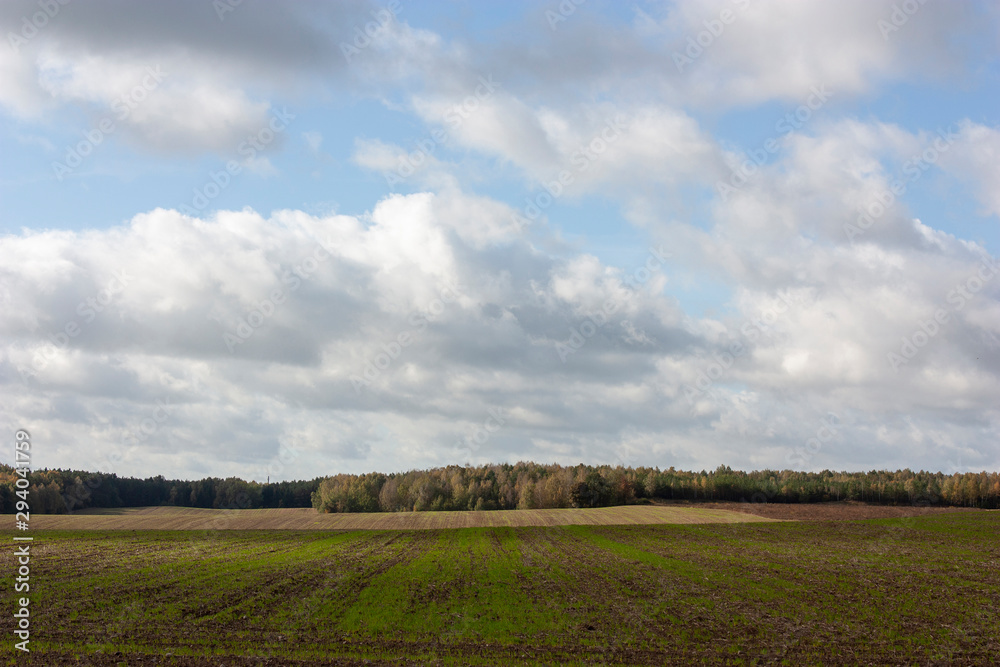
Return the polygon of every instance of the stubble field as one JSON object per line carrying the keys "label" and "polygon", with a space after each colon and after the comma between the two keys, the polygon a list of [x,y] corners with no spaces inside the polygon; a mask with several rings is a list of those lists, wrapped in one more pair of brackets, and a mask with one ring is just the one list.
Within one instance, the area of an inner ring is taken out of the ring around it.
{"label": "stubble field", "polygon": [[[178,531],[37,531],[32,560],[32,654],[17,656],[19,664],[170,665],[485,664],[994,664],[1000,647],[1000,520],[997,512],[969,512],[859,521],[726,523],[674,525],[591,525],[371,531],[220,530]],[[5,613],[0,623],[7,660],[13,662],[13,619]],[[12,573],[15,567],[12,548],[3,550],[0,567]],[[7,586],[5,608],[13,608],[13,594]]]}
{"label": "stubble field", "polygon": [[710,508],[675,505],[669,506],[629,506],[575,509],[558,509],[376,513],[319,513],[309,508],[226,510],[174,507],[158,507],[84,510],[70,515],[36,515],[31,525],[36,530],[213,530],[221,529],[242,530],[413,530],[484,527],[521,527],[530,526],[725,523],[768,521],[775,519],[732,510],[736,503],[730,503],[728,507],[721,505]]}

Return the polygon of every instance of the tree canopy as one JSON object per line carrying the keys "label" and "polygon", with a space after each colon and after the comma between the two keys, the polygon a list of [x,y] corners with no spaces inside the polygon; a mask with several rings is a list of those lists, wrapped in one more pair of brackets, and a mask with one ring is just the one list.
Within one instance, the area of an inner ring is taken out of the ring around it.
{"label": "tree canopy", "polygon": [[[312,507],[323,512],[371,512],[598,507],[654,500],[731,501],[791,503],[851,500],[883,504],[945,505],[1000,508],[1000,473],[955,473],[872,470],[868,472],[802,472],[787,470],[735,471],[726,466],[699,472],[642,467],[541,464],[520,462],[474,466],[452,466],[396,473],[339,474],[307,481],[286,481],[262,484],[237,478],[207,478],[193,481],[169,480],[161,476],[140,479],[105,473],[55,469],[34,471],[29,474],[31,511],[37,513],[64,513],[92,507],[105,508],[166,505],[230,509]],[[0,464],[0,512],[12,513],[17,500],[14,468]]]}

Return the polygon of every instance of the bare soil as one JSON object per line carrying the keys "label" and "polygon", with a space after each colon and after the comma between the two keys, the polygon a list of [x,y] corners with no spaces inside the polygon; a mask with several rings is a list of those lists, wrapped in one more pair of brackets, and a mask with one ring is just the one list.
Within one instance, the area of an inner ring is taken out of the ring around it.
{"label": "bare soil", "polygon": [[664,505],[678,507],[694,507],[743,513],[765,518],[777,520],[810,521],[838,521],[911,517],[954,512],[979,512],[986,511],[972,508],[908,505],[896,506],[874,505],[852,501],[817,503],[789,503],[715,502],[685,502],[665,502]]}
{"label": "bare soil", "polygon": [[70,515],[38,515],[32,518],[31,529],[40,530],[377,530],[426,530],[475,527],[516,527],[572,525],[617,525],[739,523],[769,521],[767,517],[705,506],[632,505],[587,509],[551,509],[484,511],[430,511],[418,512],[321,514],[310,508],[221,510],[175,507],[158,507],[84,510]]}

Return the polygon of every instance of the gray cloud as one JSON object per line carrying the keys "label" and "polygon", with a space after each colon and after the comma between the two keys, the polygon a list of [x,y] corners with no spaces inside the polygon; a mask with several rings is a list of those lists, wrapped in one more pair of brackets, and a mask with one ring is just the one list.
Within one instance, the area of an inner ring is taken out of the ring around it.
{"label": "gray cloud", "polygon": [[[166,77],[122,124],[131,145],[156,155],[229,154],[288,100],[319,104],[341,95],[374,96],[434,130],[447,129],[456,151],[437,153],[407,184],[416,194],[386,196],[362,216],[222,211],[202,219],[160,209],[138,214],[121,227],[81,231],[27,231],[0,239],[0,427],[26,427],[51,448],[39,451],[37,464],[143,474],[259,476],[284,446],[297,450],[281,475],[302,478],[337,470],[393,470],[456,462],[456,441],[498,407],[510,418],[477,456],[483,459],[587,460],[695,467],[782,467],[830,412],[839,418],[838,436],[809,462],[814,468],[997,467],[1000,280],[974,278],[989,258],[983,245],[942,232],[898,200],[855,236],[847,230],[936,137],[890,124],[835,115],[840,99],[865,97],[884,84],[959,73],[995,23],[979,5],[928,3],[896,33],[881,35],[877,22],[894,2],[754,2],[682,72],[672,56],[731,2],[667,4],[613,23],[584,6],[552,32],[539,11],[489,46],[448,39],[411,23],[406,8],[348,63],[339,46],[381,6],[369,3],[266,3],[247,0],[220,19],[210,3],[71,3],[20,50],[0,53],[0,103],[27,124],[48,122],[64,106],[98,119],[151,67],[162,66]],[[613,267],[573,249],[547,223],[543,198],[564,169],[572,177],[551,200],[600,194],[673,256],[639,286],[622,283],[640,267]],[[718,195],[741,150],[717,139],[718,114],[773,102],[801,104],[811,86],[828,84],[836,100],[803,126],[774,134],[778,148],[733,194]],[[986,215],[996,214],[996,128],[957,117],[958,139],[913,188],[943,176],[966,182]],[[687,313],[676,299],[691,276],[729,290],[728,312]],[[474,192],[500,171],[523,182],[539,215]],[[354,163],[376,171],[392,170],[404,149],[374,138],[356,143]],[[500,83],[456,126],[446,114],[474,94],[485,75]],[[0,5],[0,28],[15,30],[34,2]],[[620,116],[628,120],[612,140],[602,132]],[[939,310],[948,316],[931,334],[927,328]],[[968,50],[953,51],[955,35],[967,36]]]}

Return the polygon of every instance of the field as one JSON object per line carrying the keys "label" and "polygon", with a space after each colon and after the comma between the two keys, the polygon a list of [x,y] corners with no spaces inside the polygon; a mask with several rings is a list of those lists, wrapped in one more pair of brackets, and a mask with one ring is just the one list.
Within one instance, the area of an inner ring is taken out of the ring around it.
{"label": "field", "polygon": [[587,509],[511,510],[501,511],[321,514],[306,508],[284,509],[223,510],[175,507],[157,507],[114,509],[89,509],[69,515],[35,515],[31,525],[34,530],[402,530],[489,527],[516,527],[572,525],[629,525],[729,523],[787,520],[833,520],[912,517],[945,512],[971,511],[958,508],[900,506],[874,506],[855,503],[793,504],[741,503],[672,503],[649,506],[628,506]]}
{"label": "field", "polygon": [[67,515],[36,515],[31,525],[33,529],[92,530],[202,530],[221,529],[244,530],[399,530],[492,527],[523,527],[527,526],[722,523],[775,520],[720,507],[708,508],[684,506],[625,506],[587,509],[509,510],[503,511],[322,514],[307,508],[283,509],[223,510],[171,507],[89,510]]}
{"label": "field", "polygon": [[[32,655],[20,664],[171,665],[538,664],[995,664],[1000,644],[1000,512],[970,511],[859,521],[781,521],[639,525],[577,525],[408,530],[324,531],[318,530],[37,531],[32,561]],[[2,614],[3,655],[11,659],[13,623],[10,614]],[[12,547],[0,554],[4,572],[15,571]],[[4,606],[14,607],[8,586]]]}

